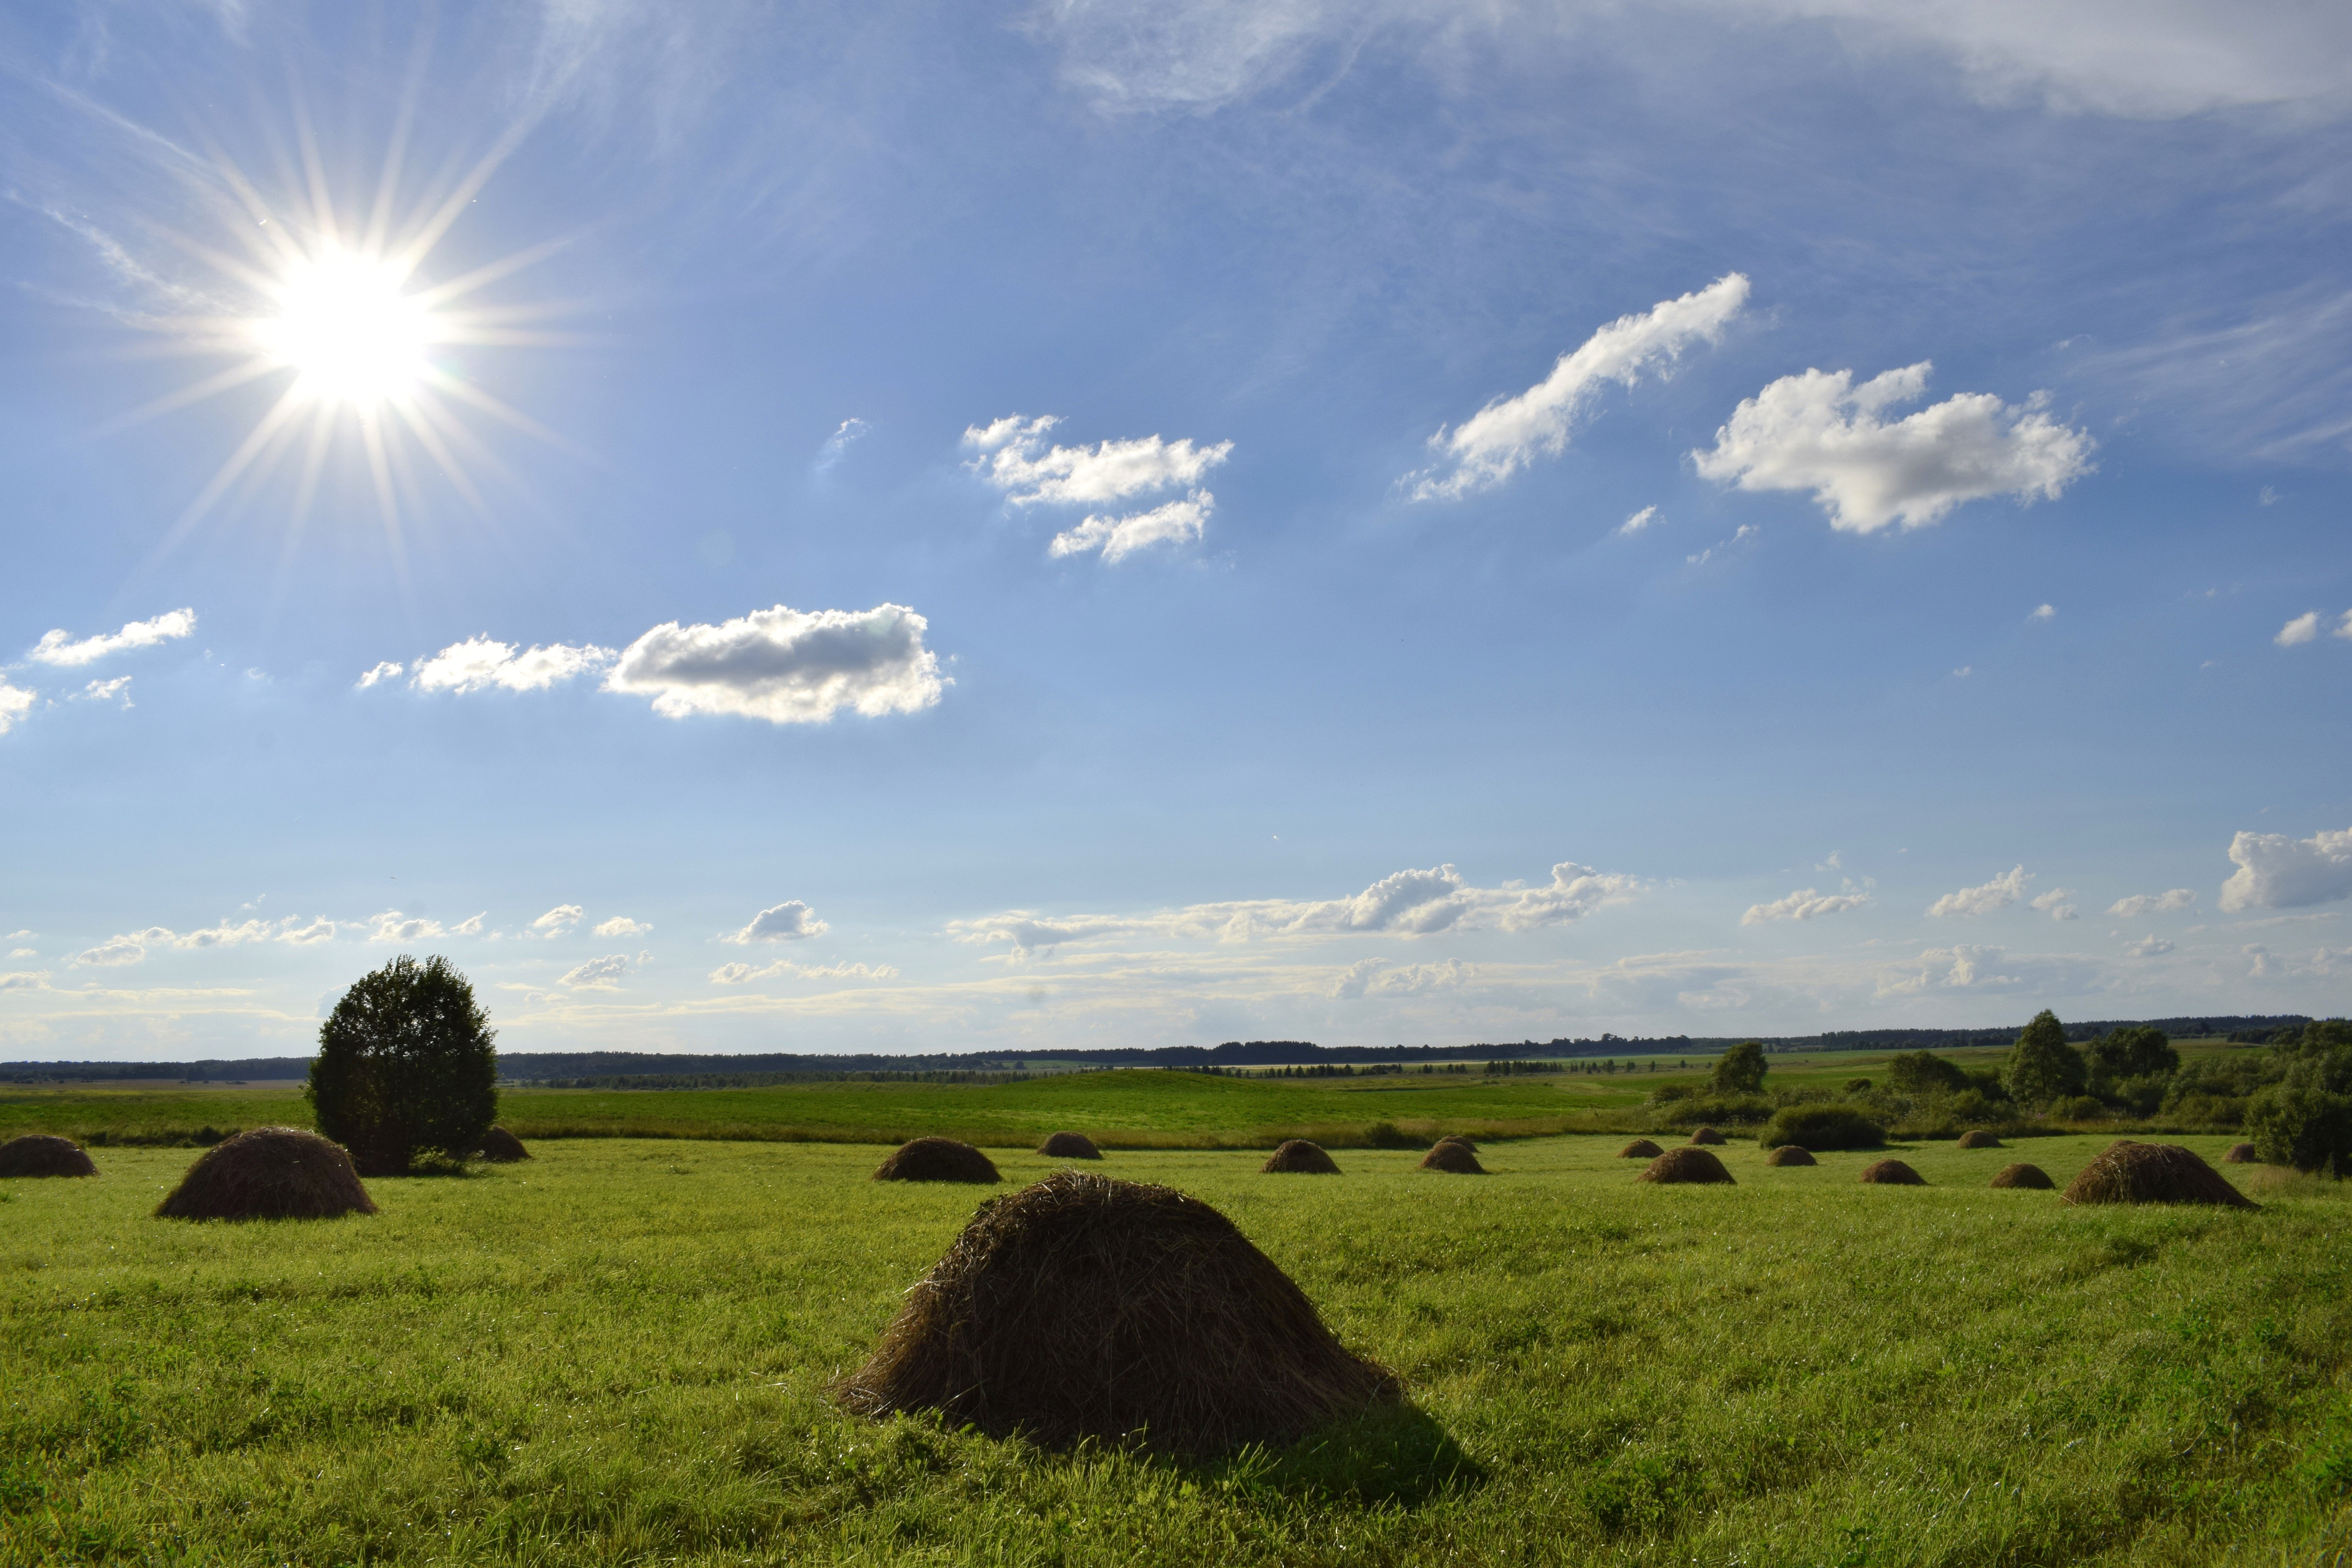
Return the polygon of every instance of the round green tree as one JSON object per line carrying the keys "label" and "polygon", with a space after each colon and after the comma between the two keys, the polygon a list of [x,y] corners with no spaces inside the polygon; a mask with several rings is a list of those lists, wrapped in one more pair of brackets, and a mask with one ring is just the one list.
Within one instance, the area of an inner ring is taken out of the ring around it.
{"label": "round green tree", "polygon": [[477,1149],[497,1113],[495,1034],[465,976],[438,955],[422,963],[404,954],[352,985],[324,1023],[305,1090],[322,1134],[347,1147],[362,1174],[399,1174],[422,1152],[462,1159]]}
{"label": "round green tree", "polygon": [[2028,1024],[2013,1046],[2004,1068],[2003,1081],[2011,1095],[2021,1104],[2031,1105],[2082,1094],[2088,1079],[2084,1058],[2066,1042],[2063,1026],[2053,1014],[2045,1008]]}
{"label": "round green tree", "polygon": [[1748,1041],[1730,1047],[1716,1063],[1711,1075],[1711,1087],[1719,1093],[1755,1093],[1760,1091],[1768,1070],[1764,1049],[1759,1041]]}
{"label": "round green tree", "polygon": [[2152,1026],[2136,1026],[2117,1029],[2092,1040],[2084,1049],[2093,1074],[2105,1079],[2119,1079],[2168,1074],[2178,1069],[2181,1058],[2164,1031]]}

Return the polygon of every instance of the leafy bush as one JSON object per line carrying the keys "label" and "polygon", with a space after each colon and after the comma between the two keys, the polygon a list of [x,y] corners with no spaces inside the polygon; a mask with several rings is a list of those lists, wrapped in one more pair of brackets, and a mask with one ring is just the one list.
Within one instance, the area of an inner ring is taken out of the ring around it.
{"label": "leafy bush", "polygon": [[1760,1041],[1748,1041],[1731,1047],[1717,1062],[1711,1073],[1710,1086],[1717,1094],[1753,1094],[1761,1090],[1769,1068]]}
{"label": "leafy bush", "polygon": [[462,1159],[477,1148],[497,1114],[495,1036],[466,978],[443,958],[434,956],[422,964],[404,954],[352,985],[321,1027],[320,1055],[311,1063],[305,1090],[323,1135],[346,1146],[362,1175],[404,1173],[419,1152]]}
{"label": "leafy bush", "polygon": [[1759,1136],[1759,1146],[1769,1149],[1792,1143],[1813,1152],[1884,1147],[1885,1127],[1856,1107],[1840,1105],[1785,1107],[1774,1114]]}
{"label": "leafy bush", "polygon": [[2331,1170],[2338,1177],[2352,1175],[2352,1097],[2292,1084],[2278,1084],[2259,1091],[2248,1102],[2244,1123],[2261,1158],[2267,1163],[2287,1165],[2306,1173]]}
{"label": "leafy bush", "polygon": [[2162,1030],[2145,1025],[2117,1029],[2091,1040],[2084,1050],[2092,1077],[2114,1080],[2168,1074],[2179,1068],[2180,1057]]}
{"label": "leafy bush", "polygon": [[2051,1109],[2053,1114],[2064,1121],[2078,1121],[2102,1120],[2106,1114],[2109,1107],[2095,1096],[2081,1093],[2053,1103]]}
{"label": "leafy bush", "polygon": [[1915,1095],[1963,1091],[1970,1086],[1969,1074],[1957,1063],[1927,1051],[1897,1053],[1886,1063],[1890,1085],[1899,1092]]}
{"label": "leafy bush", "polygon": [[1651,1118],[1654,1128],[1687,1129],[1704,1124],[1719,1125],[1751,1125],[1764,1121],[1776,1110],[1771,1100],[1760,1095],[1727,1096],[1707,1094],[1684,1097],[1662,1106]]}
{"label": "leafy bush", "polygon": [[1968,1086],[1979,1092],[1987,1100],[2004,1101],[2011,1098],[2002,1079],[2000,1072],[1995,1068],[1974,1068],[1967,1070]]}
{"label": "leafy bush", "polygon": [[2082,1095],[2087,1084],[2087,1066],[2082,1055],[2066,1043],[2062,1024],[2045,1008],[2028,1024],[2011,1050],[2004,1070],[2004,1083],[2011,1095],[2021,1103],[2032,1105]]}

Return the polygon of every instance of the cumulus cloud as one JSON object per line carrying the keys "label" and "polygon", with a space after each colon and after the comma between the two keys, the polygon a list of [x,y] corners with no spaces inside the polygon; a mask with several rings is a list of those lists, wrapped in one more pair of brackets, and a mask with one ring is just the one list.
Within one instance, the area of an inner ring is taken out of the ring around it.
{"label": "cumulus cloud", "polygon": [[2036,910],[2049,913],[2053,920],[2063,921],[2075,920],[2079,910],[2070,900],[2075,896],[2071,890],[2062,888],[2053,888],[2032,898],[2029,906]]}
{"label": "cumulus cloud", "polygon": [[1979,886],[1965,889],[1942,896],[1928,908],[1927,914],[1935,917],[1970,916],[1989,913],[2013,903],[2023,896],[2024,885],[2030,877],[2021,864],[2009,873]]}
{"label": "cumulus cloud", "polygon": [[2347,609],[2343,615],[2330,635],[2344,640],[2352,640],[2352,609]]}
{"label": "cumulus cloud", "polygon": [[939,701],[944,684],[936,655],[924,647],[927,619],[908,607],[887,603],[865,612],[801,612],[780,605],[712,626],[667,623],[646,633],[623,652],[604,681],[604,689],[650,697],[655,712],[674,719],[698,714],[734,715],[780,723],[824,723],[845,707],[866,717],[916,712]]}
{"label": "cumulus cloud", "polygon": [[1406,476],[1412,500],[1453,499],[1495,487],[1539,457],[1559,457],[1601,393],[1612,382],[1630,388],[1646,374],[1667,374],[1685,351],[1697,342],[1715,343],[1745,306],[1751,287],[1747,277],[1735,271],[1700,290],[1660,302],[1645,314],[1629,314],[1596,331],[1581,346],[1560,356],[1548,378],[1517,395],[1496,398],[1456,427],[1440,430],[1429,442],[1440,456],[1432,468]]}
{"label": "cumulus cloud", "polygon": [[273,921],[254,918],[234,922],[225,919],[211,926],[179,932],[159,925],[114,936],[72,958],[72,965],[89,967],[118,967],[142,963],[150,948],[166,947],[186,951],[200,951],[263,942],[301,946],[333,939],[337,923],[322,917],[308,921],[291,915]]}
{"label": "cumulus cloud", "polygon": [[649,932],[654,929],[649,923],[640,922],[628,917],[615,916],[599,923],[593,928],[593,934],[606,938],[614,938],[638,935]]}
{"label": "cumulus cloud", "polygon": [[356,683],[358,689],[367,689],[397,678],[404,672],[404,664],[394,661],[382,661],[361,676]]}
{"label": "cumulus cloud", "polygon": [[1015,506],[1042,503],[1105,504],[1171,488],[1196,486],[1209,470],[1225,462],[1234,447],[1232,440],[1197,448],[1189,437],[1169,442],[1157,435],[1128,440],[1106,440],[1092,447],[1047,446],[1047,435],[1061,420],[1050,416],[1028,420],[1016,414],[965,431],[962,441],[977,454],[969,466]]}
{"label": "cumulus cloud", "polygon": [[[518,651],[516,646],[479,636],[447,647],[430,658],[416,662],[410,684],[420,690],[468,694],[495,687],[519,692],[540,690],[608,666],[615,656],[614,650],[589,645],[575,646],[558,644]],[[383,671],[397,672],[398,666],[380,665],[361,679],[361,686],[372,685]]]}
{"label": "cumulus cloud", "polygon": [[1739,405],[1717,435],[1715,449],[1691,454],[1700,475],[1751,491],[1811,490],[1837,530],[1868,533],[1895,522],[1907,529],[1933,524],[1965,501],[1999,496],[2054,499],[2074,479],[2090,471],[2091,438],[2049,416],[2041,393],[2021,405],[2009,405],[1990,394],[1962,394],[1891,423],[1880,417],[1889,407],[1923,397],[1932,364],[1924,361],[1853,386],[1852,371],[1811,371],[1779,379]]}
{"label": "cumulus cloud", "polygon": [[169,942],[173,933],[159,926],[142,932],[113,936],[75,956],[70,962],[74,967],[117,967],[139,963],[144,960],[148,942]]}
{"label": "cumulus cloud", "polygon": [[2126,951],[2128,956],[2144,959],[2163,955],[2173,952],[2175,945],[2171,941],[2149,933],[2126,946]]}
{"label": "cumulus cloud", "polygon": [[0,992],[48,989],[48,972],[19,972],[0,973]]}
{"label": "cumulus cloud", "polygon": [[633,966],[627,955],[610,955],[585,961],[560,977],[559,984],[576,989],[609,990],[616,988],[618,981]]}
{"label": "cumulus cloud", "polygon": [[2273,638],[2274,644],[2280,647],[2292,647],[2309,643],[2315,640],[2317,635],[2319,614],[2314,609],[2286,622]]}
{"label": "cumulus cloud", "polygon": [[1155,543],[1183,543],[1200,540],[1215,504],[1213,493],[1205,489],[1194,489],[1185,497],[1143,512],[1114,517],[1090,513],[1076,527],[1054,537],[1048,553],[1058,558],[1099,549],[1104,563],[1112,563]]}
{"label": "cumulus cloud", "polygon": [[411,942],[459,935],[471,936],[481,934],[486,915],[484,911],[455,926],[446,927],[436,920],[422,917],[410,917],[398,910],[387,910],[369,918],[367,941],[377,942]]}
{"label": "cumulus cloud", "polygon": [[2011,954],[2000,947],[1958,944],[1950,948],[1925,950],[1916,960],[1891,970],[1876,989],[1880,996],[1925,994],[1938,991],[1968,991],[1975,993],[2064,994],[2099,989],[2105,980],[2098,965],[2073,956]]}
{"label": "cumulus cloud", "polygon": [[34,706],[37,696],[37,692],[16,687],[0,676],[0,735],[5,735]]}
{"label": "cumulus cloud", "polygon": [[89,664],[116,653],[156,645],[192,635],[197,621],[193,609],[182,608],[146,620],[128,623],[114,634],[101,634],[77,640],[63,629],[53,629],[45,634],[26,657],[33,662],[57,667],[77,667]]}
{"label": "cumulus cloud", "polygon": [[2193,907],[2195,895],[2190,889],[2173,889],[2160,894],[2132,895],[2116,900],[2106,911],[2110,916],[2129,919],[2154,913],[2184,911]]}
{"label": "cumulus cloud", "polygon": [[714,984],[735,985],[769,978],[785,978],[884,981],[897,978],[900,971],[888,964],[870,965],[861,963],[838,963],[828,965],[804,965],[782,958],[758,967],[744,963],[731,963],[717,967],[708,976]]}
{"label": "cumulus cloud", "polygon": [[1825,895],[1811,888],[1795,891],[1777,900],[1749,906],[1740,919],[1744,926],[1787,921],[1802,921],[1865,906],[1873,900],[1868,894],[1854,890],[1850,882],[1844,891]]}
{"label": "cumulus cloud", "polygon": [[1649,505],[1628,516],[1615,531],[1622,535],[1633,535],[1645,529],[1657,520],[1660,509],[1654,505]]}
{"label": "cumulus cloud", "polygon": [[1469,984],[1476,974],[1475,967],[1454,958],[1433,963],[1391,966],[1385,960],[1372,958],[1359,961],[1339,973],[1329,994],[1339,1000],[1403,997],[1460,988]]}
{"label": "cumulus cloud", "polygon": [[2056,612],[2053,605],[2044,603],[2030,613],[2027,618],[2031,621],[2044,622],[2054,619]]}
{"label": "cumulus cloud", "polygon": [[585,914],[582,905],[566,904],[554,907],[532,921],[530,930],[535,934],[551,939],[569,934]]}
{"label": "cumulus cloud", "polygon": [[2220,907],[2225,911],[2305,907],[2352,897],[2352,829],[2337,831],[2323,830],[2308,838],[2295,839],[2284,835],[2238,832],[2227,850],[2238,868],[2221,889]]}
{"label": "cumulus cloud", "polygon": [[740,944],[756,942],[796,941],[823,935],[830,929],[828,923],[816,918],[808,905],[795,899],[759,911],[745,926],[725,940]]}
{"label": "cumulus cloud", "polygon": [[133,679],[127,675],[108,679],[93,679],[88,682],[82,691],[72,695],[69,700],[108,701],[121,695],[122,709],[128,710],[135,706],[126,692]]}

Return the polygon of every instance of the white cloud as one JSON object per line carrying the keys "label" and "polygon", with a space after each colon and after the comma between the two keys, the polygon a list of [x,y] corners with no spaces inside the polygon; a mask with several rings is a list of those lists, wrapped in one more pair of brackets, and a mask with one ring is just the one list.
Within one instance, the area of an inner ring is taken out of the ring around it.
{"label": "white cloud", "polygon": [[[448,936],[481,934],[486,911],[453,927],[444,927],[438,921],[422,917],[410,917],[398,910],[387,910],[369,918],[367,941],[380,942],[407,942],[434,940]],[[299,941],[320,940],[311,935],[288,938]]]}
{"label": "white cloud", "polygon": [[38,950],[27,947],[12,949],[8,955],[9,959],[14,960],[39,956]]}
{"label": "white cloud", "polygon": [[2075,896],[2072,890],[2062,888],[2053,888],[2032,898],[2029,905],[2036,910],[2049,913],[2054,921],[2063,921],[2076,919],[2078,914],[2077,907],[2069,900]]}
{"label": "white cloud", "polygon": [[1429,443],[1441,456],[1431,468],[1408,476],[1412,500],[1453,499],[1496,486],[1539,457],[1557,457],[1607,383],[1632,387],[1646,374],[1667,374],[1685,350],[1697,342],[1714,343],[1742,310],[1749,294],[1749,279],[1736,271],[1698,291],[1657,303],[1647,314],[1627,315],[1596,331],[1581,346],[1560,356],[1548,378],[1516,396],[1498,397],[1457,426],[1439,431]]}
{"label": "white cloud", "polygon": [[[448,690],[464,695],[495,687],[520,692],[540,690],[609,665],[615,657],[614,650],[591,645],[532,647],[519,653],[515,646],[480,636],[447,647],[428,659],[417,660],[410,684],[425,691]],[[370,685],[388,668],[396,673],[398,666],[379,665],[361,679],[361,686]]]}
{"label": "white cloud", "polygon": [[551,939],[568,934],[581,921],[584,912],[583,905],[566,904],[552,908],[533,921],[530,926],[531,931],[546,938]]}
{"label": "white cloud", "polygon": [[47,990],[48,972],[0,972],[0,992],[24,990]]}
{"label": "white cloud", "polygon": [[2280,647],[2291,647],[2310,643],[2317,637],[2319,613],[2314,609],[2286,622],[2273,638],[2274,644]]}
{"label": "white cloud", "polygon": [[870,426],[865,420],[853,416],[844,420],[820,448],[817,463],[819,470],[829,468],[839,460],[850,445],[870,432]]}
{"label": "white cloud", "polygon": [[1329,994],[1333,999],[1392,998],[1424,994],[1437,991],[1461,989],[1476,977],[1476,967],[1453,958],[1439,963],[1391,967],[1385,960],[1371,958],[1355,962],[1339,973]]}
{"label": "white cloud", "polygon": [[1055,536],[1049,545],[1049,555],[1058,558],[1098,549],[1105,563],[1113,563],[1136,552],[1156,543],[1184,543],[1200,540],[1214,505],[1214,496],[1206,489],[1194,489],[1185,497],[1143,512],[1117,517],[1090,514],[1076,526]]}
{"label": "white cloud", "polygon": [[1737,529],[1733,536],[1686,556],[1686,564],[1694,568],[1704,566],[1718,553],[1731,549],[1761,532],[1759,525],[1744,524]]}
{"label": "white cloud", "polygon": [[655,712],[672,719],[696,714],[730,714],[783,723],[828,721],[844,707],[867,717],[918,711],[939,701],[944,684],[936,656],[922,645],[928,621],[910,608],[887,603],[866,612],[800,612],[780,605],[714,626],[668,623],[648,631],[623,652],[604,684],[607,690],[650,696]]}
{"label": "white cloud", "polygon": [[1965,889],[1942,896],[1928,908],[1927,914],[1934,917],[1971,916],[1991,912],[2013,903],[2022,897],[2025,882],[2031,879],[2021,864],[2009,873],[1979,886]]}
{"label": "white cloud", "polygon": [[2054,619],[2056,613],[2053,605],[2044,603],[2029,614],[2028,619],[2032,621],[2049,621]]}
{"label": "white cloud", "polygon": [[1157,435],[1127,440],[1106,440],[1092,447],[1046,447],[1047,433],[1061,421],[1051,416],[1030,419],[1015,415],[965,430],[962,442],[979,453],[969,466],[1016,506],[1040,503],[1103,504],[1176,487],[1196,487],[1207,472],[1227,460],[1234,444],[1229,440],[1197,448],[1189,437],[1169,443]]}
{"label": "white cloud", "polygon": [[2352,640],[2352,609],[2347,609],[2343,615],[2331,635],[2340,639]]}
{"label": "white cloud", "polygon": [[731,986],[762,979],[781,977],[790,978],[886,981],[898,977],[899,970],[888,964],[870,965],[861,963],[838,963],[828,965],[803,965],[782,958],[760,966],[732,962],[714,969],[708,977],[714,984]]}
{"label": "white cloud", "polygon": [[2126,950],[2127,955],[2137,958],[2147,958],[2164,955],[2172,952],[2175,946],[2172,942],[2151,933],[2144,936],[2127,946]]}
{"label": "white cloud", "polygon": [[2109,915],[2120,918],[2137,918],[2152,913],[2182,911],[2193,907],[2195,895],[2190,889],[2174,889],[2160,894],[2132,895],[2116,900],[2106,911]]}
{"label": "white cloud", "polygon": [[74,967],[117,967],[139,963],[145,958],[147,942],[169,942],[173,933],[159,926],[142,932],[115,936],[75,956],[70,962]]}
{"label": "white cloud", "polygon": [[1717,435],[1716,448],[1691,454],[1700,475],[1753,491],[1810,489],[1836,529],[1866,533],[1895,522],[1909,529],[1933,524],[1964,501],[1998,496],[2055,499],[2069,482],[2090,471],[2091,437],[2048,416],[2040,394],[2022,405],[2009,405],[1990,394],[1962,394],[1888,424],[1879,416],[1886,408],[1924,396],[1931,363],[1924,361],[1853,386],[1851,371],[1813,371],[1780,378],[1740,404]]}
{"label": "white cloud", "polygon": [[70,700],[108,701],[120,695],[122,699],[121,707],[127,710],[134,706],[126,691],[133,679],[128,675],[103,680],[94,679],[87,683],[83,690],[71,696]]}
{"label": "white cloud", "polygon": [[36,692],[16,687],[8,682],[4,677],[0,677],[0,734],[6,734],[31,709],[38,697]]}
{"label": "white cloud", "polygon": [[77,641],[61,628],[46,633],[26,657],[33,662],[57,667],[77,667],[89,664],[115,653],[156,645],[167,640],[189,637],[196,626],[196,617],[192,609],[182,608],[146,620],[128,623],[118,633],[99,635]]}
{"label": "white cloud", "polygon": [[632,966],[628,956],[618,954],[591,959],[576,966],[560,977],[559,984],[576,989],[611,990],[615,988],[619,980]]}
{"label": "white cloud", "polygon": [[384,681],[395,679],[404,672],[404,663],[391,661],[382,661],[361,676],[356,683],[357,689],[367,689]]}
{"label": "white cloud", "polygon": [[654,929],[651,925],[625,916],[616,916],[599,923],[593,928],[594,934],[601,937],[613,938],[638,935],[649,932]]}
{"label": "white cloud", "polygon": [[1615,531],[1622,535],[1633,535],[1645,529],[1658,519],[1659,508],[1651,504],[1628,516]]}
{"label": "white cloud", "polygon": [[803,940],[822,935],[829,930],[828,923],[814,917],[809,906],[800,900],[789,900],[761,910],[741,929],[725,940],[740,944],[755,942]]}
{"label": "white cloud", "polygon": [[1873,901],[1868,894],[1855,891],[1849,882],[1846,891],[1825,895],[1811,888],[1795,891],[1779,900],[1750,906],[1740,918],[1743,926],[1786,921],[1802,921],[1865,906]]}
{"label": "white cloud", "polygon": [[2352,896],[2352,829],[2337,831],[2322,830],[2307,839],[2293,839],[2284,835],[2238,832],[2228,849],[2229,858],[2240,868],[2221,886],[2219,907],[2230,912],[2259,909],[2292,909],[2332,901]]}
{"label": "white cloud", "polygon": [[2074,956],[2011,954],[2000,947],[1957,944],[1949,949],[1926,949],[1916,961],[1895,966],[1877,986],[1877,995],[1916,995],[1945,991],[2009,994],[2069,994],[2101,989],[2107,979],[2100,965]]}

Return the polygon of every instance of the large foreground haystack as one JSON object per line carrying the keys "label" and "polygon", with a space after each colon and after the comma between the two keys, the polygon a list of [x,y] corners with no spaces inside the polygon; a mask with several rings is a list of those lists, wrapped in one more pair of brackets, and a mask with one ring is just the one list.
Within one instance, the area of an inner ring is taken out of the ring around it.
{"label": "large foreground haystack", "polygon": [[1001,1179],[996,1168],[984,1153],[970,1144],[940,1137],[921,1137],[902,1144],[873,1173],[873,1181],[955,1182],[992,1184]]}
{"label": "large foreground haystack", "polygon": [[1267,1173],[1339,1173],[1339,1168],[1330,1155],[1318,1145],[1307,1140],[1293,1139],[1281,1143],[1262,1165],[1261,1172]]}
{"label": "large foreground haystack", "polygon": [[310,1218],[377,1213],[344,1148],[313,1132],[287,1127],[267,1127],[247,1131],[216,1145],[199,1158],[153,1213],[160,1217],[194,1219]]}
{"label": "large foreground haystack", "polygon": [[1212,1206],[1171,1189],[1065,1170],[1019,1193],[986,1203],[925,1280],[911,1289],[870,1360],[837,1387],[844,1404],[866,1415],[936,1409],[950,1426],[971,1425],[994,1436],[1020,1432],[1043,1444],[1139,1439],[1175,1452],[1211,1453],[1244,1443],[1284,1443],[1332,1418],[1399,1394],[1394,1377],[1341,1346],[1296,1285]]}
{"label": "large foreground haystack", "polygon": [[2088,1163],[2061,1194],[2067,1204],[2203,1204],[2252,1208],[2257,1206],[2192,1151],[2182,1147],[2120,1140]]}
{"label": "large foreground haystack", "polygon": [[1057,1131],[1046,1139],[1036,1152],[1047,1158],[1100,1160],[1104,1157],[1097,1146],[1086,1135],[1070,1131]]}
{"label": "large foreground haystack", "polygon": [[1728,1142],[1725,1136],[1710,1126],[1703,1125],[1694,1130],[1690,1136],[1689,1144],[1696,1146],[1719,1146]]}
{"label": "large foreground haystack", "polygon": [[2000,1140],[1991,1131],[1981,1129],[1967,1131],[1958,1139],[1957,1147],[1963,1150],[1990,1149],[2002,1147]]}
{"label": "large foreground haystack", "polygon": [[1420,1163],[1419,1169],[1454,1173],[1486,1173],[1483,1166],[1467,1143],[1443,1139],[1430,1149]]}
{"label": "large foreground haystack", "polygon": [[2222,1156],[2224,1163],[2260,1163],[2260,1158],[2255,1146],[2249,1142],[2239,1142],[2231,1146]]}
{"label": "large foreground haystack", "polygon": [[1813,1154],[1801,1145],[1791,1143],[1779,1146],[1770,1151],[1764,1163],[1769,1166],[1780,1167],[1795,1166],[1814,1166],[1819,1163]]}
{"label": "large foreground haystack", "polygon": [[1859,1179],[1862,1183],[1878,1184],[1927,1185],[1922,1177],[1906,1163],[1898,1159],[1881,1159],[1864,1169]]}
{"label": "large foreground haystack", "polygon": [[530,1159],[531,1155],[518,1137],[501,1126],[493,1125],[485,1133],[476,1157],[488,1163],[511,1163]]}
{"label": "large foreground haystack", "polygon": [[1717,1156],[1706,1149],[1683,1145],[1661,1153],[1637,1177],[1637,1181],[1665,1184],[1734,1184],[1734,1179]]}
{"label": "large foreground haystack", "polygon": [[2006,1166],[1992,1178],[1990,1184],[1992,1188],[2049,1190],[2055,1187],[2053,1180],[2040,1167],[2029,1163],[2016,1163]]}
{"label": "large foreground haystack", "polygon": [[98,1171],[84,1151],[67,1138],[51,1135],[26,1134],[0,1144],[0,1178],[68,1176],[95,1176]]}
{"label": "large foreground haystack", "polygon": [[1629,1142],[1621,1150],[1618,1157],[1649,1160],[1655,1158],[1664,1152],[1657,1143],[1645,1138],[1639,1138]]}

